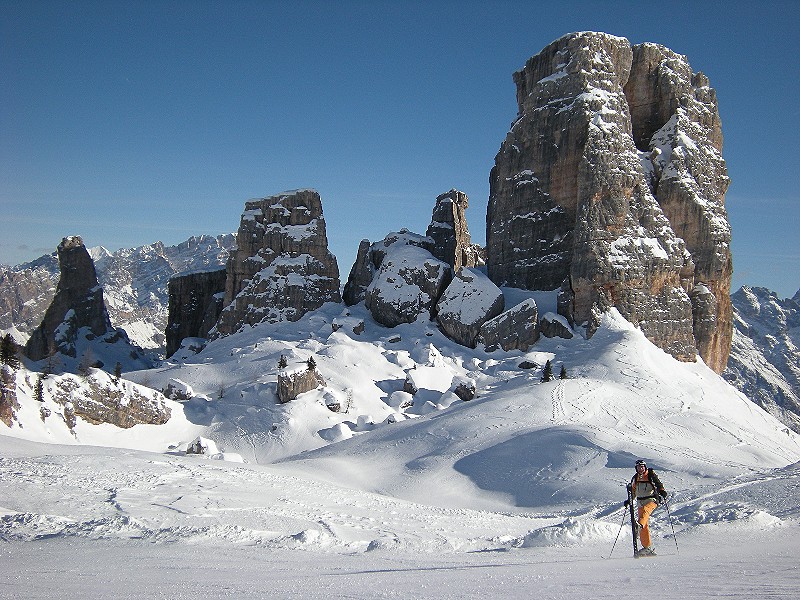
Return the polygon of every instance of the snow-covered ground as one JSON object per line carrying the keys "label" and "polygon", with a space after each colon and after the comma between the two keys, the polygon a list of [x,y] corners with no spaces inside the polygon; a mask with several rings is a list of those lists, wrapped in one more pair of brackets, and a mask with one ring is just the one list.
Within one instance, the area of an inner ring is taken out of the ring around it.
{"label": "snow-covered ground", "polygon": [[[701,364],[679,363],[655,347],[617,315],[609,314],[592,340],[542,339],[529,353],[488,353],[451,344],[427,321],[385,330],[359,310],[329,306],[297,323],[261,326],[215,341],[197,356],[130,375],[135,381],[163,390],[172,382],[194,398],[171,404],[175,419],[152,435],[153,425],[115,431],[79,422],[71,434],[57,419],[42,423],[34,400],[20,392],[20,426],[0,427],[0,598],[81,597],[470,598],[607,598],[644,593],[660,598],[794,598],[800,596],[800,571],[795,564],[800,545],[800,439]],[[652,525],[658,558],[633,561],[629,526],[621,506],[634,460],[641,457],[654,467],[670,492],[669,516],[663,506],[655,514]],[[290,370],[312,355],[328,386],[280,406],[274,392],[280,355],[288,357]],[[245,457],[246,465],[181,452],[199,434],[215,442],[228,455]],[[456,381],[475,381],[476,398],[465,403],[451,392]],[[540,382],[544,361],[566,369],[569,379]],[[419,386],[412,407],[402,407],[406,377]],[[341,400],[339,413],[325,408],[331,397]],[[361,319],[366,325],[361,336],[351,330]],[[332,333],[335,318],[345,326]]]}

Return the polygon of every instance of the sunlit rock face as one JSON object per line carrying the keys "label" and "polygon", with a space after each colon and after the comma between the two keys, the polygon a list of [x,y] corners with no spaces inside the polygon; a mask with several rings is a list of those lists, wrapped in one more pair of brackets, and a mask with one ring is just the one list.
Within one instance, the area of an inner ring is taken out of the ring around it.
{"label": "sunlit rock face", "polygon": [[600,312],[612,306],[644,332],[649,339],[679,359],[692,361],[698,353],[716,371],[724,369],[730,345],[730,233],[723,202],[728,180],[721,154],[721,136],[715,95],[703,74],[693,74],[685,58],[660,46],[645,44],[632,48],[628,40],[602,33],[582,32],[561,37],[532,58],[513,76],[517,87],[518,115],[499,150],[490,177],[490,196],[487,214],[487,270],[494,283],[529,289],[563,289],[558,309],[573,322],[586,324],[590,335]]}
{"label": "sunlit rock face", "polygon": [[308,312],[329,301],[341,302],[338,265],[335,258],[328,249],[325,223],[319,194],[313,190],[296,190],[261,199],[247,201],[237,235],[237,249],[231,252],[227,267],[224,308],[216,327],[216,335],[226,335],[234,332],[246,325],[254,325],[263,322],[296,321]]}

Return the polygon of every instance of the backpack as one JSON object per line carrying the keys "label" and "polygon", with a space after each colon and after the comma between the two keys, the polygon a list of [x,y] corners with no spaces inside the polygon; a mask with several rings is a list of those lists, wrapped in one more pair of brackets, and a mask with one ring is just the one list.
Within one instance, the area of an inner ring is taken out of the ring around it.
{"label": "backpack", "polygon": [[[659,479],[652,468],[648,468],[647,473],[648,479],[647,481],[653,489],[653,498],[657,504],[661,502],[661,492],[665,490]],[[637,475],[634,475],[631,481],[631,488],[635,491],[637,480],[636,482]]]}

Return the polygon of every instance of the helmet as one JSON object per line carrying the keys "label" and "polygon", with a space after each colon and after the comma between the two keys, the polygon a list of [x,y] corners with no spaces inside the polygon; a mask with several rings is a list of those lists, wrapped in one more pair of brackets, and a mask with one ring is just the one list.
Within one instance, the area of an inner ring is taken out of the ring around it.
{"label": "helmet", "polygon": [[644,460],[640,459],[635,462],[635,467],[642,466],[646,467],[646,463]]}

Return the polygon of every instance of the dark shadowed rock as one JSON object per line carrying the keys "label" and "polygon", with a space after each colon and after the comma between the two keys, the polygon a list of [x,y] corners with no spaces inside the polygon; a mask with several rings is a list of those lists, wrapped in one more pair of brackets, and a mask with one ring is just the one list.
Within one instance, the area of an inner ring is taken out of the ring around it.
{"label": "dark shadowed rock", "polygon": [[541,334],[548,338],[560,337],[566,339],[571,339],[574,335],[571,330],[566,318],[560,315],[550,313],[546,313],[539,321],[539,327]]}
{"label": "dark shadowed rock", "polygon": [[78,330],[85,327],[96,337],[105,336],[112,328],[103,299],[103,291],[99,286],[93,262],[79,236],[71,236],[63,239],[57,250],[60,268],[60,277],[53,300],[47,310],[41,324],[33,331],[26,347],[26,354],[32,360],[40,360],[46,357],[51,347],[68,356],[75,357],[75,340]]}
{"label": "dark shadowed rock", "polygon": [[328,302],[340,302],[339,275],[335,257],[328,250],[326,231],[319,194],[313,190],[298,190],[247,202],[237,234],[237,249],[231,253],[227,266],[227,277],[223,310],[215,330],[218,335],[228,335],[247,325],[253,325],[263,322],[296,321],[308,312]]}
{"label": "dark shadowed rock", "polygon": [[216,323],[222,310],[226,279],[226,269],[219,269],[214,271],[193,273],[171,278],[168,283],[169,301],[168,321],[166,331],[166,357],[170,356],[180,348],[181,342],[185,337],[206,338]]}
{"label": "dark shadowed rock", "polygon": [[[124,330],[112,328],[103,297],[103,291],[98,282],[93,262],[79,236],[71,236],[63,239],[57,250],[60,268],[60,276],[53,299],[40,325],[32,333],[25,350],[27,356],[34,361],[42,360],[52,353],[61,354],[71,366],[78,366],[73,359],[78,358],[88,366],[102,366],[111,370],[120,359],[130,368],[143,368],[148,366],[136,347],[130,343]],[[83,347],[82,356],[77,356],[78,346]]]}
{"label": "dark shadowed rock", "polygon": [[501,290],[496,286],[480,271],[469,268],[461,268],[443,293],[436,306],[438,323],[442,331],[451,339],[462,345],[474,348],[483,324],[501,313],[504,308],[504,298]]}
{"label": "dark shadowed rock", "polygon": [[540,335],[538,324],[538,310],[534,299],[528,299],[483,324],[478,341],[482,343],[487,351],[491,351],[501,347],[505,351],[517,349],[525,351],[539,339]]}
{"label": "dark shadowed rock", "polygon": [[356,259],[351,269],[347,282],[344,287],[343,296],[343,300],[346,305],[351,306],[356,304],[364,300],[367,288],[372,281],[375,271],[375,267],[373,261],[370,241],[365,239],[360,242]]}

